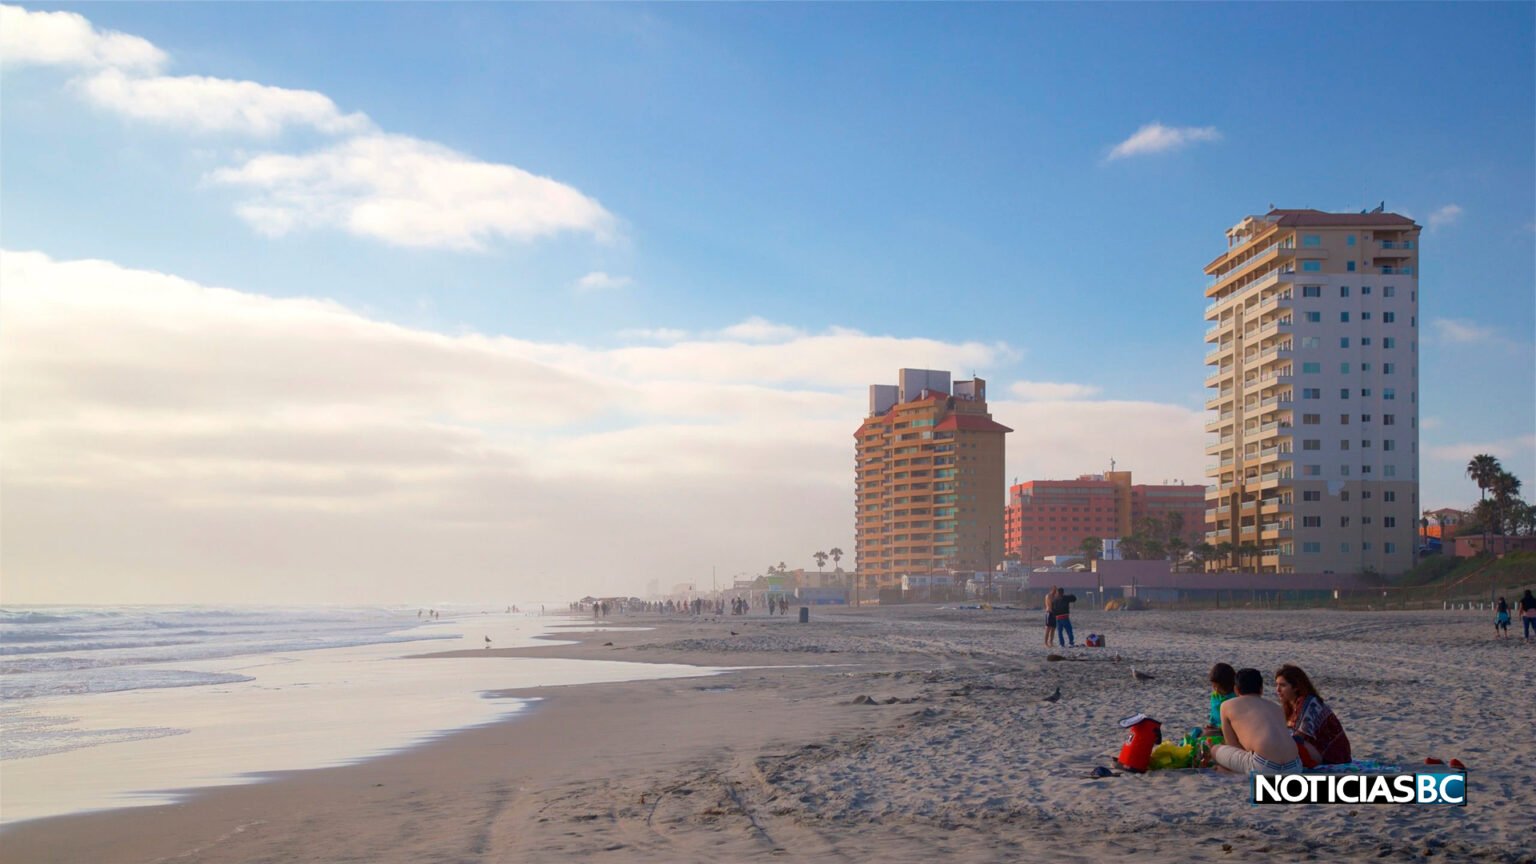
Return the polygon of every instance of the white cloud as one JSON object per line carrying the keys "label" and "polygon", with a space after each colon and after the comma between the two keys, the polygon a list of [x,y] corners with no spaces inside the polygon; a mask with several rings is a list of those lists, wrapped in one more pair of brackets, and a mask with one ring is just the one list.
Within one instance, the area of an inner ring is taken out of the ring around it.
{"label": "white cloud", "polygon": [[1536,454],[1536,434],[1478,443],[1455,443],[1425,446],[1424,453],[1429,459],[1447,461],[1464,464],[1470,461],[1475,455],[1490,454],[1502,460],[1519,459],[1527,459]]}
{"label": "white cloud", "polygon": [[7,66],[48,65],[82,68],[118,68],[154,72],[168,61],[165,53],[148,41],[138,37],[113,31],[97,31],[87,19],[77,13],[30,11],[17,6],[0,5],[0,62]]}
{"label": "white cloud", "polygon": [[598,202],[571,187],[509,165],[481,162],[434,143],[404,136],[377,134],[350,139],[325,150],[304,155],[264,154],[250,159],[238,167],[213,172],[210,181],[249,191],[254,196],[236,208],[242,217],[260,232],[277,237],[300,228],[333,228],[403,246],[478,250],[488,238],[527,240],[565,232],[580,232],[606,239],[613,229],[614,219]]}
{"label": "white cloud", "polygon": [[632,280],[626,276],[614,276],[602,271],[595,271],[582,276],[575,284],[575,290],[579,293],[590,293],[624,288],[632,284]]}
{"label": "white cloud", "polygon": [[1458,204],[1448,204],[1432,212],[1427,218],[1427,228],[1435,229],[1449,225],[1459,221],[1464,211]]}
{"label": "white cloud", "polygon": [[1128,138],[1115,146],[1108,155],[1109,160],[1174,151],[1198,142],[1212,142],[1221,140],[1221,133],[1214,127],[1169,127],[1155,122],[1143,126]]}
{"label": "white cloud", "polygon": [[1101,388],[1096,386],[1062,382],[1017,381],[1010,386],[1009,392],[1018,399],[1025,401],[1060,401],[1089,398],[1099,393]]}
{"label": "white cloud", "polygon": [[372,129],[372,123],[361,113],[343,114],[329,98],[317,92],[267,86],[251,82],[192,76],[170,77],[131,77],[116,69],[106,69],[78,83],[80,88],[94,104],[130,117],[189,129],[198,132],[232,132],[271,137],[292,126],[306,126],[328,134],[354,134]]}
{"label": "white cloud", "polygon": [[1067,479],[1108,470],[1112,458],[1118,470],[1132,470],[1136,482],[1204,485],[1205,412],[1162,403],[1108,400],[1100,401],[991,401],[993,418],[1015,430],[1008,438],[1007,482],[1047,479]]}
{"label": "white cloud", "polygon": [[768,343],[777,342],[784,342],[804,335],[802,331],[792,326],[777,324],[757,316],[753,316],[741,322],[723,329],[719,334],[726,339]]}
{"label": "white cloud", "polygon": [[1454,319],[1436,319],[1431,323],[1436,334],[1444,343],[1473,344],[1494,341],[1502,341],[1493,328],[1481,325],[1470,321]]}
{"label": "white cloud", "polygon": [[676,342],[685,339],[689,336],[688,331],[674,328],[632,328],[619,331],[618,335],[621,339],[666,342]]}
{"label": "white cloud", "polygon": [[767,345],[717,336],[665,345],[613,348],[468,335],[448,336],[374,321],[329,301],[264,297],[99,261],[55,261],[39,253],[0,252],[0,315],[7,329],[0,351],[7,393],[0,403],[0,448],[6,455],[4,497],[6,600],[410,602],[423,596],[522,599],[564,573],[581,573],[580,590],[640,591],[652,575],[668,583],[676,572],[733,573],[831,545],[851,548],[850,489],[851,435],[863,413],[867,383],[893,380],[897,367],[926,364],[985,369],[1011,355],[1007,347],[873,336],[842,328]]}

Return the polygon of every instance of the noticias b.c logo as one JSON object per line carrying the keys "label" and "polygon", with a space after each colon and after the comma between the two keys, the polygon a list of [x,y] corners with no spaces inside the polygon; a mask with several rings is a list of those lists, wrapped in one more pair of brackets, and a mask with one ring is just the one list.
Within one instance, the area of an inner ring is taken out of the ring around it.
{"label": "noticias b.c logo", "polygon": [[1251,774],[1251,800],[1253,804],[1401,804],[1466,806],[1466,777],[1460,773],[1372,774],[1340,773],[1336,774]]}

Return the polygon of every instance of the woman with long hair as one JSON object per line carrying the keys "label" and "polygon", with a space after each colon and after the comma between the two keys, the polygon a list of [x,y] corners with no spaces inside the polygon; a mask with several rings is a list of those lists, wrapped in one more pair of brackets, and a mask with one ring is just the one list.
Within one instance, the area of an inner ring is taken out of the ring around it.
{"label": "woman with long hair", "polygon": [[1291,728],[1304,766],[1309,768],[1321,764],[1341,764],[1351,761],[1351,745],[1337,716],[1325,703],[1306,673],[1294,664],[1284,664],[1275,673],[1277,695],[1285,713],[1287,725]]}

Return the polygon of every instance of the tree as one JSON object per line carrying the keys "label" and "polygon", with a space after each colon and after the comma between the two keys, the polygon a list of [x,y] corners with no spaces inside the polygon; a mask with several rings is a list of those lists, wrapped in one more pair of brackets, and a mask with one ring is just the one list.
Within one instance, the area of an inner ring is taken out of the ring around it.
{"label": "tree", "polygon": [[820,575],[825,564],[829,557],[828,553],[823,551],[818,551],[811,556],[816,563],[818,568],[818,575]]}
{"label": "tree", "polygon": [[1201,571],[1205,571],[1205,566],[1216,557],[1217,553],[1216,547],[1208,542],[1202,542],[1194,547],[1193,553]]}
{"label": "tree", "polygon": [[1498,534],[1513,533],[1508,523],[1515,504],[1519,500],[1518,496],[1521,486],[1521,481],[1508,471],[1500,470],[1489,484],[1494,497],[1496,523],[1493,530]]}
{"label": "tree", "polygon": [[[1239,568],[1243,559],[1248,559],[1253,562],[1257,562],[1262,552],[1261,547],[1256,543],[1249,541],[1238,545],[1237,552],[1240,561]],[[1256,570],[1256,563],[1253,565]]]}
{"label": "tree", "polygon": [[1170,559],[1174,562],[1175,571],[1183,561],[1185,553],[1189,547],[1187,543],[1180,535],[1169,538],[1166,547]]}
{"label": "tree", "polygon": [[1099,559],[1102,555],[1103,548],[1102,539],[1097,537],[1087,537],[1082,540],[1079,547],[1088,561],[1091,562]]}
{"label": "tree", "polygon": [[1473,457],[1469,462],[1466,468],[1466,476],[1476,482],[1482,492],[1482,499],[1486,500],[1487,492],[1491,488],[1495,478],[1501,473],[1502,467],[1495,457],[1485,454],[1480,454]]}
{"label": "tree", "polygon": [[1230,569],[1234,568],[1235,564],[1233,558],[1235,547],[1230,541],[1222,541],[1215,546],[1215,554],[1218,560],[1222,561],[1225,568]]}
{"label": "tree", "polygon": [[840,571],[840,561],[845,553],[838,547],[833,547],[826,552],[834,563],[836,569]]}

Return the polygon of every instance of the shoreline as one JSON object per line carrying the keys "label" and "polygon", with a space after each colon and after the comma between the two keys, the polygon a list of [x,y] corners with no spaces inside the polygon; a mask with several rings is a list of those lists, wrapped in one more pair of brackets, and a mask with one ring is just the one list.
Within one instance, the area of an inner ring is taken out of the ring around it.
{"label": "shoreline", "polygon": [[[1168,862],[1317,857],[1321,860],[1424,860],[1533,861],[1525,815],[1536,810],[1528,742],[1532,714],[1519,670],[1536,657],[1536,646],[1481,639],[1484,615],[1389,612],[1074,613],[1077,630],[1110,633],[1109,649],[1060,651],[1070,662],[1048,662],[1035,612],[898,608],[814,613],[810,626],[787,617],[702,620],[640,617],[597,622],[612,629],[550,636],[578,643],[438,655],[557,657],[734,667],[715,676],[495,691],[491,695],[539,699],[523,714],[352,765],[279,774],[257,784],[198,790],[178,804],[63,816],[14,824],[4,831],[0,861],[562,861],[731,861],[768,856],[815,860],[986,860],[1027,852],[1073,861],[1117,856]],[[1300,661],[1342,716],[1360,757],[1393,756],[1408,771],[1426,755],[1463,757],[1473,769],[1466,808],[1250,808],[1242,779],[1195,771],[1087,779],[1120,746],[1117,718],[1145,709],[1174,729],[1203,710],[1203,670],[1216,658],[1254,664],[1268,675],[1277,660]],[[1139,688],[1128,673],[1131,662],[1160,676]],[[1066,695],[1058,705],[1040,701],[1055,685]]]}

